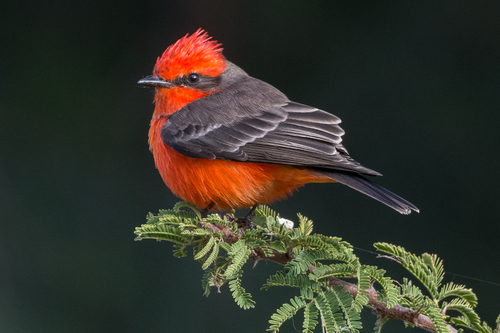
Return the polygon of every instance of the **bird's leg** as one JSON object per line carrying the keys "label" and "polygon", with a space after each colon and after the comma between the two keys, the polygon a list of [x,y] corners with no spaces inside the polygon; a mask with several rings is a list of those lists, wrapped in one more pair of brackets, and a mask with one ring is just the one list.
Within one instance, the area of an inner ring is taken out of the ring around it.
{"label": "bird's leg", "polygon": [[201,216],[202,218],[206,218],[208,214],[208,213],[215,205],[214,201],[213,203],[212,201],[208,206],[201,210],[200,209]]}
{"label": "bird's leg", "polygon": [[255,214],[255,211],[259,204],[255,204],[244,218],[240,219],[238,219],[238,222],[243,223],[245,223],[247,227],[247,229],[254,229],[255,227],[255,225],[252,220]]}

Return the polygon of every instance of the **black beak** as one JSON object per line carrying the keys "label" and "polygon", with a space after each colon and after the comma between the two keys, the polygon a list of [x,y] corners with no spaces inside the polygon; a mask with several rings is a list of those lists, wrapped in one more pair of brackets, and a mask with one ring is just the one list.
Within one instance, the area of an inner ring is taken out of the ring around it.
{"label": "black beak", "polygon": [[144,86],[157,87],[168,88],[172,86],[172,83],[168,81],[165,81],[153,75],[150,75],[138,81],[137,83]]}

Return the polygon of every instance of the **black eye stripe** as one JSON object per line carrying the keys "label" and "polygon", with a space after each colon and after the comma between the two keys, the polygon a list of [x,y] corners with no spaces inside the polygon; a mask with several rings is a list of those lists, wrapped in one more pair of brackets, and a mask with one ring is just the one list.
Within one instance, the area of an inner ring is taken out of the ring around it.
{"label": "black eye stripe", "polygon": [[218,87],[220,84],[222,79],[221,76],[212,77],[208,76],[204,76],[198,73],[190,73],[186,75],[178,77],[170,82],[175,86],[180,86],[189,87],[205,91]]}

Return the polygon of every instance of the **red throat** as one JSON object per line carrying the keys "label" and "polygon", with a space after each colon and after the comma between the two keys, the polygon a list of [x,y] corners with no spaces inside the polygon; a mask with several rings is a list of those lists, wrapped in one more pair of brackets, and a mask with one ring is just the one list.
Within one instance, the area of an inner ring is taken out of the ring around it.
{"label": "red throat", "polygon": [[211,92],[205,92],[198,90],[189,88],[181,87],[174,87],[170,88],[157,88],[154,101],[155,105],[155,109],[152,117],[157,119],[161,117],[169,115],[177,111],[189,103],[195,100],[205,96]]}

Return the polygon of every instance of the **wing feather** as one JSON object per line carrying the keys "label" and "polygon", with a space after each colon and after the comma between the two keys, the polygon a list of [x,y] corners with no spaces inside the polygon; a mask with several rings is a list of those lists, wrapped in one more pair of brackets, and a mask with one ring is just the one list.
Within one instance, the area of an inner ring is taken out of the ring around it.
{"label": "wing feather", "polygon": [[291,101],[275,88],[261,81],[248,76],[228,86],[201,99],[192,102],[170,116],[165,122],[161,135],[163,141],[175,150],[190,157],[240,161],[258,163],[285,164],[306,167],[319,167],[334,170],[354,171],[362,174],[375,175],[381,174],[362,166],[350,157],[341,144],[344,132],[338,124],[341,122],[340,118],[319,109]]}

